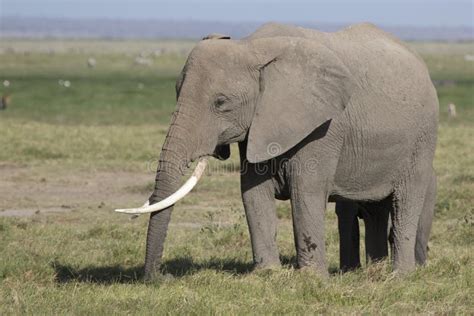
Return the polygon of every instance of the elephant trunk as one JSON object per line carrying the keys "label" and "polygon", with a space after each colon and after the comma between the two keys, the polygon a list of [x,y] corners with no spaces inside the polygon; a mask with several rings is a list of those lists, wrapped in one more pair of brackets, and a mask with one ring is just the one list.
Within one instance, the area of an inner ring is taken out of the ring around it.
{"label": "elephant trunk", "polygon": [[[151,205],[161,201],[171,195],[179,189],[180,185],[180,180],[185,170],[193,157],[191,156],[194,151],[192,147],[193,142],[190,138],[186,128],[190,125],[188,122],[180,122],[179,113],[175,112],[164,144],[161,152],[156,175],[154,191],[149,200]],[[146,246],[145,271],[145,279],[150,280],[158,273],[162,255],[169,222],[173,206],[169,206],[161,211],[151,212],[148,228]]]}
{"label": "elephant trunk", "polygon": [[[146,246],[145,269],[145,279],[151,279],[159,270],[159,269],[168,227],[172,210],[174,206],[171,206],[163,210],[151,213],[150,216],[147,234]],[[153,195],[150,198],[150,204],[155,203],[172,194],[179,187],[177,177],[172,175],[173,170],[165,171],[159,170],[157,173],[156,182],[157,186],[159,185],[159,189],[155,188]],[[176,170],[174,174],[179,174]]]}

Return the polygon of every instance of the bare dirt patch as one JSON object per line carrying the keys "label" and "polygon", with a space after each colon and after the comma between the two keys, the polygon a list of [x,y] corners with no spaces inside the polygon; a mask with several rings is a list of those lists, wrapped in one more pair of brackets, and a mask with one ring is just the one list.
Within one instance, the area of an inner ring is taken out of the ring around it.
{"label": "bare dirt patch", "polygon": [[31,216],[36,214],[56,212],[65,212],[87,208],[110,208],[123,207],[142,203],[149,193],[145,192],[154,178],[153,174],[136,172],[111,171],[58,170],[53,167],[45,167],[37,168],[24,165],[0,164],[0,216]]}

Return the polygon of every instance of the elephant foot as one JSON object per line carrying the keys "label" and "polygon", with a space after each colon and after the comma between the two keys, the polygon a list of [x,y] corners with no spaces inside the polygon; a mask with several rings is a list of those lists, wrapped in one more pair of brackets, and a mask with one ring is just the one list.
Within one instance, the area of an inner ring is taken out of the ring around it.
{"label": "elephant foot", "polygon": [[303,258],[299,258],[297,265],[297,268],[302,271],[311,271],[319,275],[324,278],[328,278],[329,274],[328,268],[326,264],[320,261],[310,260],[304,260]]}
{"label": "elephant foot", "polygon": [[263,263],[263,262],[256,263],[254,264],[253,271],[275,270],[277,270],[281,268],[282,266],[279,260],[277,261],[272,261]]}
{"label": "elephant foot", "polygon": [[405,257],[400,256],[400,251],[395,250],[394,253],[394,257],[392,261],[393,263],[393,273],[397,276],[404,276],[414,271],[416,268],[414,257],[414,250],[412,255],[410,251],[410,257],[407,258]]}
{"label": "elephant foot", "polygon": [[420,245],[417,243],[415,250],[415,256],[416,264],[420,266],[424,266],[426,263],[427,258],[427,254],[429,250],[429,248],[428,246],[424,247],[421,245]]}
{"label": "elephant foot", "polygon": [[269,276],[273,274],[273,273],[277,273],[282,270],[282,265],[280,264],[273,264],[275,265],[259,266],[255,266],[252,272],[253,273],[259,276]]}

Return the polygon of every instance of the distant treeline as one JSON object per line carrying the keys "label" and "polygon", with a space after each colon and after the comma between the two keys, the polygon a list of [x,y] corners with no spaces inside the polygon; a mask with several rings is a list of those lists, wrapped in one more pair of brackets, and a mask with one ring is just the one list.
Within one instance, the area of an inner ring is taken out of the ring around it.
{"label": "distant treeline", "polygon": [[[98,38],[121,39],[139,38],[144,39],[164,38],[197,39],[208,33],[216,32],[228,34],[235,38],[240,38],[249,34],[263,23],[253,22],[232,23],[228,22],[210,22],[189,20],[185,21],[159,20],[132,20],[110,19],[69,19],[47,18],[15,17],[1,17],[0,22],[0,37],[43,38]],[[474,28],[468,26],[462,27],[436,27],[388,26],[378,25],[386,30],[405,40],[416,40],[469,41],[474,39]],[[318,29],[324,31],[335,31],[349,25],[320,23],[316,22],[312,23],[293,23],[301,26]]]}

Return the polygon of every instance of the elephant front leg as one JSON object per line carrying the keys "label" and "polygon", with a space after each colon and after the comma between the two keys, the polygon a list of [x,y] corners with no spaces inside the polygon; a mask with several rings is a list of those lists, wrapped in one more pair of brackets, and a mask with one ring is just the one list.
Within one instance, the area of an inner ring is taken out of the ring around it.
{"label": "elephant front leg", "polygon": [[338,219],[340,262],[340,267],[341,271],[348,271],[356,269],[360,267],[360,255],[359,240],[360,240],[358,215],[358,207],[357,203],[349,201],[338,201],[336,204],[336,212]]}
{"label": "elephant front leg", "polygon": [[280,266],[279,254],[276,241],[277,229],[277,221],[274,194],[269,182],[265,182],[258,184],[250,188],[243,188],[242,192],[243,202],[249,229],[253,253],[253,259],[255,264],[255,268],[267,268],[276,266]]}
{"label": "elephant front leg", "polygon": [[267,268],[281,265],[276,240],[278,219],[276,215],[275,196],[275,191],[269,168],[266,168],[265,164],[251,164],[246,160],[245,155],[246,151],[245,144],[241,143],[239,146],[241,157],[241,187],[242,197],[247,219],[252,247],[255,268]]}
{"label": "elephant front leg", "polygon": [[328,275],[326,259],[325,239],[324,226],[325,226],[324,219],[327,197],[323,192],[318,193],[310,192],[304,192],[293,189],[291,193],[291,198],[293,218],[294,234],[297,257],[297,263],[299,268],[309,268],[313,269],[324,276]]}

